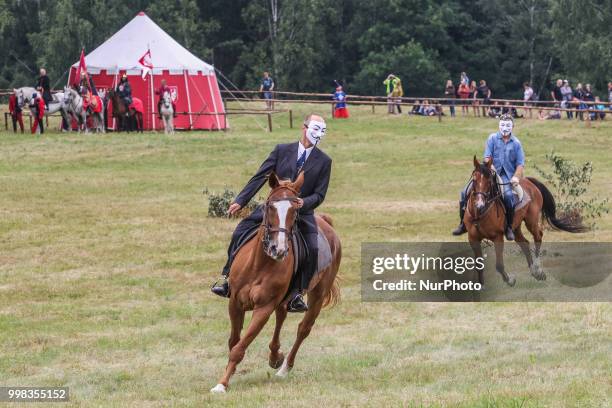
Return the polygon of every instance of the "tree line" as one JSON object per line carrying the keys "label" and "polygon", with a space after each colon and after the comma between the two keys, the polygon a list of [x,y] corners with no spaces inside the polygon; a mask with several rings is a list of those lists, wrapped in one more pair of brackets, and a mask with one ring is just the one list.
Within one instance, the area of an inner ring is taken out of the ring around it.
{"label": "tree line", "polygon": [[523,82],[530,82],[542,99],[547,99],[555,78],[567,79],[572,83],[592,83],[596,95],[605,96],[612,63],[612,0],[209,0],[56,0],[0,0],[0,89],[33,84],[39,67],[44,66],[56,86],[66,83],[69,65],[77,60],[82,46],[89,52],[102,43],[142,10],[180,43],[200,58],[214,65],[234,84],[241,89],[257,89],[263,71],[271,72],[278,90],[297,91],[329,91],[335,79],[344,83],[349,93],[384,95],[382,82],[389,72],[401,77],[406,96],[442,96],[446,78],[458,82],[460,72],[464,71],[474,80],[485,79],[496,97],[521,97]]}

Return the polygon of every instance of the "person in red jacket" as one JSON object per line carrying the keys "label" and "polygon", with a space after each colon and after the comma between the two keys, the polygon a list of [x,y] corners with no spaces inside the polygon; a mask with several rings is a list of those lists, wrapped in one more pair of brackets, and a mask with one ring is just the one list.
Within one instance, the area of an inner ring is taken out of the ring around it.
{"label": "person in red jacket", "polygon": [[43,121],[45,109],[45,100],[36,93],[33,93],[30,108],[33,119],[31,131],[32,134],[35,134],[39,125],[40,127],[40,134],[44,134],[44,128]]}
{"label": "person in red jacket", "polygon": [[[161,105],[163,101],[163,96],[165,92],[168,92],[171,96],[171,89],[168,87],[165,79],[161,79],[161,84],[159,89],[155,91],[156,95],[159,95],[159,98],[157,106],[158,110],[158,116],[161,121],[161,115]],[[172,104],[174,115],[173,115],[176,119],[177,115],[176,106],[173,99]]]}
{"label": "person in red jacket", "polygon": [[12,119],[13,129],[16,134],[17,130],[17,123],[19,123],[21,133],[24,133],[24,127],[22,115],[22,110],[18,104],[16,92],[13,92],[9,97],[9,111]]}

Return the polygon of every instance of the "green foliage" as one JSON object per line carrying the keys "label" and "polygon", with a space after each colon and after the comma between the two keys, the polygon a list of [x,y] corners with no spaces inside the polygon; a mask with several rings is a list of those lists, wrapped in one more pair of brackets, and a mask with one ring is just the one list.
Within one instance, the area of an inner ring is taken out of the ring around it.
{"label": "green foliage", "polygon": [[574,217],[579,217],[586,220],[594,220],[609,212],[608,204],[609,200],[607,197],[602,200],[594,198],[588,200],[583,198],[586,194],[591,183],[593,171],[593,167],[592,162],[586,162],[581,165],[577,164],[571,160],[564,157],[553,151],[546,155],[546,158],[552,168],[552,172],[544,170],[536,165],[535,168],[555,191],[556,202],[558,211],[563,215],[568,215]]}
{"label": "green foliage", "polygon": [[[227,212],[230,205],[234,200],[237,195],[235,192],[226,188],[223,193],[209,193],[207,188],[203,193],[208,196],[209,205],[208,208],[208,217],[227,217]],[[252,199],[240,212],[239,216],[245,217],[257,207],[260,204]]]}
{"label": "green foliage", "polygon": [[361,70],[357,76],[357,80],[361,85],[361,89],[368,94],[378,94],[383,88],[382,81],[389,73],[393,73],[402,79],[402,85],[405,93],[413,95],[421,95],[429,93],[431,89],[435,89],[447,79],[449,74],[443,68],[434,52],[426,52],[420,44],[412,41],[408,43],[398,46],[387,52],[379,53],[370,53],[363,61]]}

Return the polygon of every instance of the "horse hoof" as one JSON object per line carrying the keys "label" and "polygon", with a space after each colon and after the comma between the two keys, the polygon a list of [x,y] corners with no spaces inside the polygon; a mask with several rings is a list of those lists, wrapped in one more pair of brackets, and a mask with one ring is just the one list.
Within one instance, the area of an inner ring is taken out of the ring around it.
{"label": "horse hoof", "polygon": [[510,275],[507,280],[506,283],[511,287],[515,286],[516,281],[515,277]]}
{"label": "horse hoof", "polygon": [[282,378],[286,378],[291,370],[291,366],[290,368],[287,363],[287,359],[284,359],[282,365],[275,375],[278,377]]}
{"label": "horse hoof", "polygon": [[226,387],[222,384],[218,384],[210,390],[211,393],[218,394],[226,393]]}
{"label": "horse hoof", "polygon": [[281,351],[279,354],[279,358],[274,361],[270,358],[269,360],[269,364],[272,369],[279,369],[283,363],[285,359],[285,357],[283,353]]}

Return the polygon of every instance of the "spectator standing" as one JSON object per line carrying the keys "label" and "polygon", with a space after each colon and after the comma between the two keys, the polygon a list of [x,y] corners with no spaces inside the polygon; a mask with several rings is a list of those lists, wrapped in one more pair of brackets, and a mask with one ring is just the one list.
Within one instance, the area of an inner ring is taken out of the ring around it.
{"label": "spectator standing", "polygon": [[491,90],[487,85],[485,80],[480,80],[479,85],[476,90],[476,94],[474,99],[475,105],[482,105],[482,116],[486,118],[486,113],[488,106],[490,103]]}
{"label": "spectator standing", "polygon": [[471,81],[469,91],[470,89],[470,99],[472,99],[474,106],[473,108],[474,116],[479,116],[480,113],[475,103],[475,98],[477,94],[477,88],[476,81]]}
{"label": "spectator standing", "polygon": [[259,93],[263,93],[263,97],[266,101],[266,107],[269,111],[273,109],[272,93],[274,89],[275,84],[272,78],[267,71],[263,73],[263,77],[260,86]]}
{"label": "spectator standing", "polygon": [[397,105],[399,113],[401,113],[401,106],[397,104],[397,98],[401,103],[401,98],[403,95],[403,91],[401,83],[401,79],[393,74],[389,74],[387,78],[383,82],[386,88],[388,111],[389,114],[395,114],[395,106]]}
{"label": "spectator standing", "polygon": [[470,94],[470,89],[468,84],[462,81],[459,86],[457,92],[461,101],[462,112],[462,116],[464,116],[469,113],[469,109],[467,105],[467,102],[469,98]]}
{"label": "spectator standing", "polygon": [[[612,103],[612,82],[608,82],[608,101],[611,105]],[[611,107],[612,109],[612,106]]]}
{"label": "spectator standing", "polygon": [[561,88],[564,82],[560,79],[556,80],[556,84],[551,92],[551,98],[555,103],[554,105],[559,108],[562,100],[562,95]]}
{"label": "spectator standing", "polygon": [[[587,84],[586,83],[583,98],[584,103],[585,101],[586,109],[590,111],[594,108],[594,106],[595,98],[592,92],[590,84]],[[589,115],[591,120],[595,120],[595,112],[588,112]]]}
{"label": "spectator standing", "polygon": [[532,88],[528,82],[525,82],[523,85],[524,95],[523,93],[523,98],[525,109],[525,114],[529,113],[529,117],[532,118],[532,109],[530,108],[526,108],[532,106],[531,102],[533,99],[534,92]]}
{"label": "spectator standing", "polygon": [[24,127],[22,115],[22,110],[18,103],[16,92],[15,90],[9,97],[9,112],[11,116],[13,127],[14,133],[18,132],[17,131],[17,124],[18,122],[22,135],[24,132]]}
{"label": "spectator standing", "polygon": [[445,89],[444,96],[447,100],[445,101],[448,103],[451,117],[455,117],[455,106],[456,90],[452,80],[448,79],[446,83]]}
{"label": "spectator standing", "polygon": [[397,108],[398,115],[402,113],[401,108],[401,106],[402,98],[404,94],[402,83],[400,78],[396,76],[393,81],[393,88],[392,95],[394,102],[394,114],[395,112],[395,108]]}
{"label": "spectator standing", "polygon": [[335,100],[334,107],[334,118],[348,118],[349,116],[348,111],[346,105],[346,94],[343,90],[342,86],[338,85],[335,92],[333,96],[334,102]]}
{"label": "spectator standing", "polygon": [[561,90],[562,97],[561,108],[567,109],[566,114],[568,119],[572,119],[573,116],[570,107],[573,95],[573,92],[567,79],[563,81],[563,84],[560,90]]}
{"label": "spectator standing", "polygon": [[464,84],[469,87],[469,83],[470,83],[468,75],[467,76],[466,72],[461,72],[460,79],[460,84]]}

